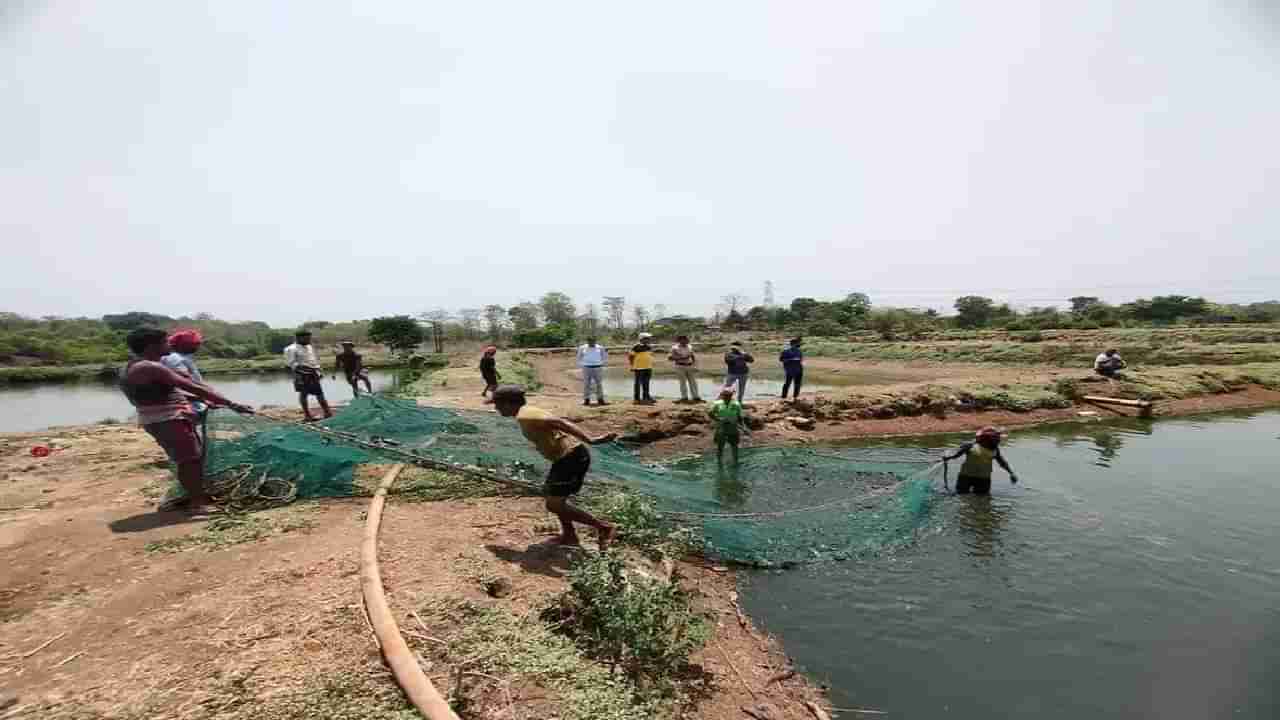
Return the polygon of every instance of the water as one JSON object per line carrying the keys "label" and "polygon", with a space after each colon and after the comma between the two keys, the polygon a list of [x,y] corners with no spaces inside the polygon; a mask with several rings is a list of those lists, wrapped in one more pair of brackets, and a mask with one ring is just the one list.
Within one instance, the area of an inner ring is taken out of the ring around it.
{"label": "water", "polygon": [[[127,422],[134,417],[134,411],[114,382],[84,381],[86,382],[25,385],[0,385],[0,432],[19,432],[40,430],[52,426],[96,423],[108,417]],[[230,399],[257,407],[264,405],[294,405],[298,400],[288,374],[280,373],[263,374],[215,375],[205,377],[210,384]],[[350,399],[351,391],[343,378],[333,381],[326,376],[324,387],[328,398],[335,403]],[[375,392],[395,386],[397,375],[395,370],[371,370],[369,375]]]}
{"label": "water", "polygon": [[781,638],[788,652],[810,673],[831,683],[834,706],[884,710],[894,718],[1280,718],[1280,480],[1275,469],[1280,442],[1280,412],[1016,432],[1006,452],[1022,483],[1013,487],[998,469],[992,497],[939,497],[919,544],[889,557],[749,575],[744,580],[744,602],[754,618]]}

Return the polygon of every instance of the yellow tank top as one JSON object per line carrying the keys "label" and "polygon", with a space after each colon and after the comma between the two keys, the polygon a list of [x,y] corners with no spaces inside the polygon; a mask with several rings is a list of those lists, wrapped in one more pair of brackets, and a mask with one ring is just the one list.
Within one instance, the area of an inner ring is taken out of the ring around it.
{"label": "yellow tank top", "polygon": [[991,477],[993,469],[993,463],[996,452],[981,445],[975,443],[968,450],[959,474],[968,477],[986,479]]}
{"label": "yellow tank top", "polygon": [[549,426],[542,421],[555,418],[553,414],[544,410],[526,405],[517,412],[516,419],[524,436],[533,443],[538,452],[549,461],[554,462],[564,457],[581,445],[581,441]]}
{"label": "yellow tank top", "polygon": [[652,347],[646,344],[637,344],[632,349],[632,362],[631,366],[633,370],[649,370],[653,368]]}

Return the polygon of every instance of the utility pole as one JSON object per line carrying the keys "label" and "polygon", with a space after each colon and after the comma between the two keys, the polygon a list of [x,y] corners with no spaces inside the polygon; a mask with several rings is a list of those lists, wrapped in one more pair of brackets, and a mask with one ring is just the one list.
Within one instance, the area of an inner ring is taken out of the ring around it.
{"label": "utility pole", "polygon": [[771,309],[775,306],[774,285],[771,280],[766,280],[764,284],[763,295],[763,306],[767,309]]}

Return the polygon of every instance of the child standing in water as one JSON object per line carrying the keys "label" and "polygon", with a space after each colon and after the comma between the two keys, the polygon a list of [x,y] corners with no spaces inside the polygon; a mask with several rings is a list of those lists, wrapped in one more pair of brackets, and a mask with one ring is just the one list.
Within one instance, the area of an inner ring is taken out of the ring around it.
{"label": "child standing in water", "polygon": [[734,391],[732,387],[726,386],[720,392],[719,399],[711,406],[709,413],[715,424],[715,440],[717,451],[717,464],[723,464],[723,452],[726,444],[732,448],[733,461],[736,466],[739,460],[740,428],[745,426],[745,419],[741,403],[734,399]]}
{"label": "child standing in water", "polygon": [[992,480],[993,462],[999,464],[1010,476],[1011,483],[1017,484],[1018,478],[1000,452],[1001,433],[993,427],[985,427],[976,433],[975,442],[964,443],[953,455],[943,455],[944,462],[961,457],[965,458],[956,481],[956,494],[989,494]]}

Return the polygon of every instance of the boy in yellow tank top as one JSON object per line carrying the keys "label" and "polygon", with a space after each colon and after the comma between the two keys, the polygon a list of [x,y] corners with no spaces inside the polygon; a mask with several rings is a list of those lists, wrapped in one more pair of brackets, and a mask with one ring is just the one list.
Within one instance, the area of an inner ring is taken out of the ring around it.
{"label": "boy in yellow tank top", "polygon": [[944,455],[943,462],[963,457],[965,458],[956,481],[956,494],[966,494],[972,491],[975,494],[989,494],[992,480],[993,462],[999,464],[1010,476],[1011,482],[1017,484],[1018,478],[1000,452],[1001,433],[996,428],[986,427],[977,432],[975,442],[965,443],[952,455]]}
{"label": "boy in yellow tank top", "polygon": [[515,418],[523,434],[534,446],[542,456],[552,463],[543,489],[546,508],[558,517],[562,531],[557,543],[577,547],[580,543],[574,526],[575,522],[597,528],[600,550],[605,550],[616,533],[615,527],[570,504],[567,499],[581,490],[591,462],[591,456],[586,446],[610,442],[616,438],[615,434],[592,436],[577,426],[544,410],[527,405],[524,388],[509,385],[498,388],[492,395],[495,407],[502,416]]}

